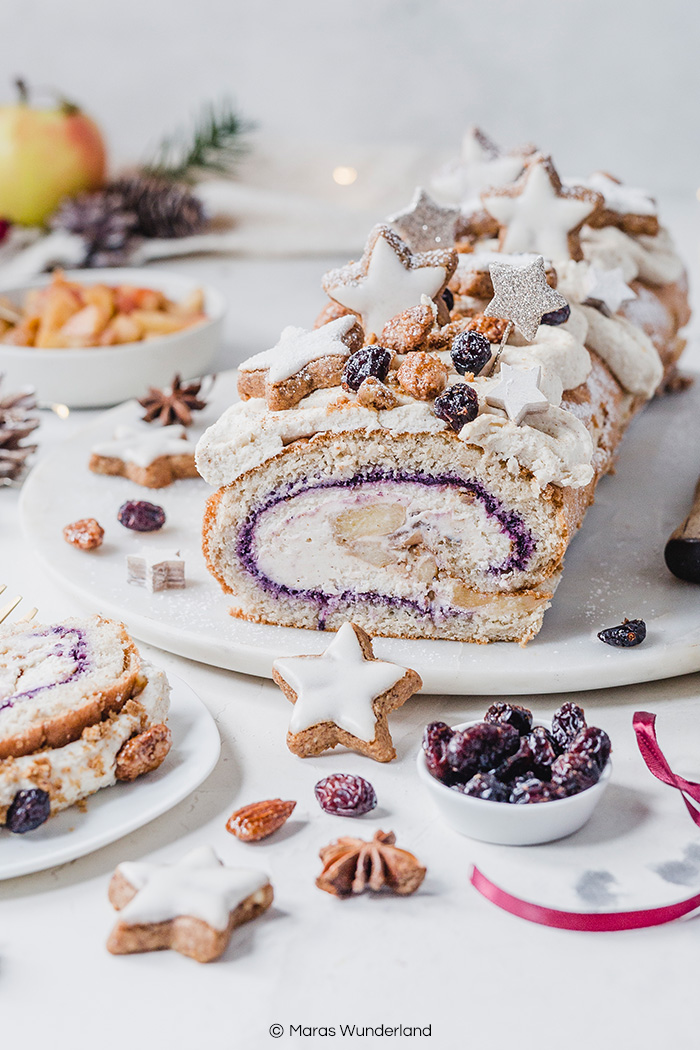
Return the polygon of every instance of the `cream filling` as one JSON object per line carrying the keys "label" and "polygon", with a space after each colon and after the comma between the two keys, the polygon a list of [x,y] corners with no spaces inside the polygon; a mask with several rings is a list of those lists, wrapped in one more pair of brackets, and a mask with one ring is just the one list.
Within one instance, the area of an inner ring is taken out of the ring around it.
{"label": "cream filling", "polygon": [[[424,604],[448,596],[437,577],[446,560],[444,554],[451,554],[473,567],[475,576],[486,576],[490,566],[503,564],[511,552],[511,541],[494,518],[488,516],[479,500],[466,492],[458,494],[452,486],[427,486],[412,482],[370,482],[353,489],[333,488],[303,492],[273,507],[260,516],[255,533],[254,556],[258,570],[272,581],[294,589],[317,590],[338,596],[344,592],[390,594]],[[493,577],[488,578],[489,589],[493,589]]]}

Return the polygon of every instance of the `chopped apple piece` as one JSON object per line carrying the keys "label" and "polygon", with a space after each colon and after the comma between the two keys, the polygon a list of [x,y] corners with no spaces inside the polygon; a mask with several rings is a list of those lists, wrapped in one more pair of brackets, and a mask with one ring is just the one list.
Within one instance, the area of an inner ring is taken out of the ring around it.
{"label": "chopped apple piece", "polygon": [[72,316],[62,327],[58,333],[61,346],[72,348],[85,348],[95,344],[104,330],[109,320],[109,315],[105,310],[93,303],[84,307]]}
{"label": "chopped apple piece", "polygon": [[333,529],[337,538],[343,540],[350,540],[363,537],[384,536],[394,532],[404,524],[406,517],[405,509],[401,504],[378,504],[349,509],[342,512],[335,518]]}

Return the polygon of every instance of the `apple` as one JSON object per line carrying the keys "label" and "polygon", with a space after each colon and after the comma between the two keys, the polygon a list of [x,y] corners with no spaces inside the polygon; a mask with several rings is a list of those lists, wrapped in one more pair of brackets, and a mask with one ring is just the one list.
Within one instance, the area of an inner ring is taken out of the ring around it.
{"label": "apple", "polygon": [[0,218],[15,223],[29,225],[42,225],[64,197],[99,187],[104,181],[106,162],[105,145],[97,125],[73,103],[62,100],[51,108],[35,108],[30,105],[24,82],[16,81],[20,96],[17,104],[0,106]]}

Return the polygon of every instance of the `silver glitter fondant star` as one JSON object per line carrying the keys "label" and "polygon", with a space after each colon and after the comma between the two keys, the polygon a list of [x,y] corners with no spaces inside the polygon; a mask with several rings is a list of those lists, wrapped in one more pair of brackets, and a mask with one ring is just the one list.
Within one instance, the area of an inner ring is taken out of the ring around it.
{"label": "silver glitter fondant star", "polygon": [[519,368],[503,363],[499,375],[499,381],[486,395],[486,402],[505,411],[509,419],[519,425],[527,414],[545,411],[549,405],[549,401],[539,388],[541,369],[539,365],[526,368]]}
{"label": "silver glitter fondant star", "polygon": [[485,316],[509,319],[527,340],[532,341],[535,337],[543,315],[567,306],[567,300],[547,283],[544,257],[538,256],[530,264],[519,266],[495,262],[489,265],[495,295],[484,311]]}
{"label": "silver glitter fondant star", "polygon": [[388,221],[409,245],[412,250],[421,252],[454,245],[457,222],[460,215],[460,208],[440,205],[429,196],[422,188],[417,187],[409,207],[390,217]]}
{"label": "silver glitter fondant star", "polygon": [[602,304],[610,314],[616,314],[624,302],[637,298],[636,294],[625,282],[622,267],[605,270],[591,264],[586,277],[585,288],[588,300]]}

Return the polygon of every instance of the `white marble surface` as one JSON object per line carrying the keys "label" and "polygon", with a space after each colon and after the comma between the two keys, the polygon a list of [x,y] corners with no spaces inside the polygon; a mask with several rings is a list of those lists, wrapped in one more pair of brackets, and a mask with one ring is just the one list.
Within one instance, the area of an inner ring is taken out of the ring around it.
{"label": "white marble surface", "polygon": [[[440,823],[416,777],[414,756],[423,724],[437,716],[454,724],[481,714],[489,700],[477,697],[419,697],[391,717],[398,760],[384,767],[347,753],[300,761],[283,743],[290,708],[278,690],[268,682],[202,666],[145,648],[149,656],[191,684],[214,714],[222,736],[222,760],[204,785],[172,811],[127,838],[66,866],[0,884],[0,977],[3,1041],[36,1046],[39,1029],[50,1023],[50,1044],[60,1050],[214,1047],[421,1046],[421,1038],[353,1038],[289,1035],[289,1025],[432,1025],[431,1046],[539,1049],[549,1043],[577,1050],[628,1046],[688,1048],[696,1046],[695,976],[700,920],[634,933],[588,935],[549,930],[512,918],[484,901],[467,883],[473,860],[505,881],[537,886],[555,902],[567,900],[587,871],[611,871],[618,880],[622,900],[682,897],[700,889],[699,838],[678,796],[652,779],[641,762],[632,736],[631,715],[637,707],[659,712],[659,734],[672,765],[689,777],[700,778],[700,676],[580,695],[594,722],[608,729],[616,747],[613,780],[603,806],[587,829],[561,845],[490,852],[452,834]],[[111,872],[122,859],[173,859],[207,842],[229,863],[263,866],[275,883],[276,902],[267,916],[237,932],[222,962],[203,967],[169,952],[114,959],[103,946],[114,917],[105,893]],[[317,277],[334,259],[294,262],[186,261],[177,265],[220,286],[231,302],[222,366],[269,345],[284,324],[307,324],[322,300]],[[416,897],[338,901],[315,889],[319,848],[343,833],[368,837],[378,827],[389,829],[428,866],[428,877]],[[0,491],[0,576],[47,620],[76,612],[72,600],[43,575],[19,533],[16,491]],[[379,809],[356,823],[324,815],[312,796],[316,780],[335,771],[358,772],[372,780],[379,798]],[[242,845],[223,828],[230,811],[248,801],[278,796],[299,800],[294,816],[278,835],[259,845]],[[694,263],[694,213],[687,201],[667,210]],[[45,449],[92,416],[74,413],[65,423],[49,416],[40,434]],[[562,698],[531,697],[535,714],[545,717]],[[286,1027],[282,1038],[274,1041],[267,1030],[275,1022]],[[651,869],[665,863],[665,879]]]}

